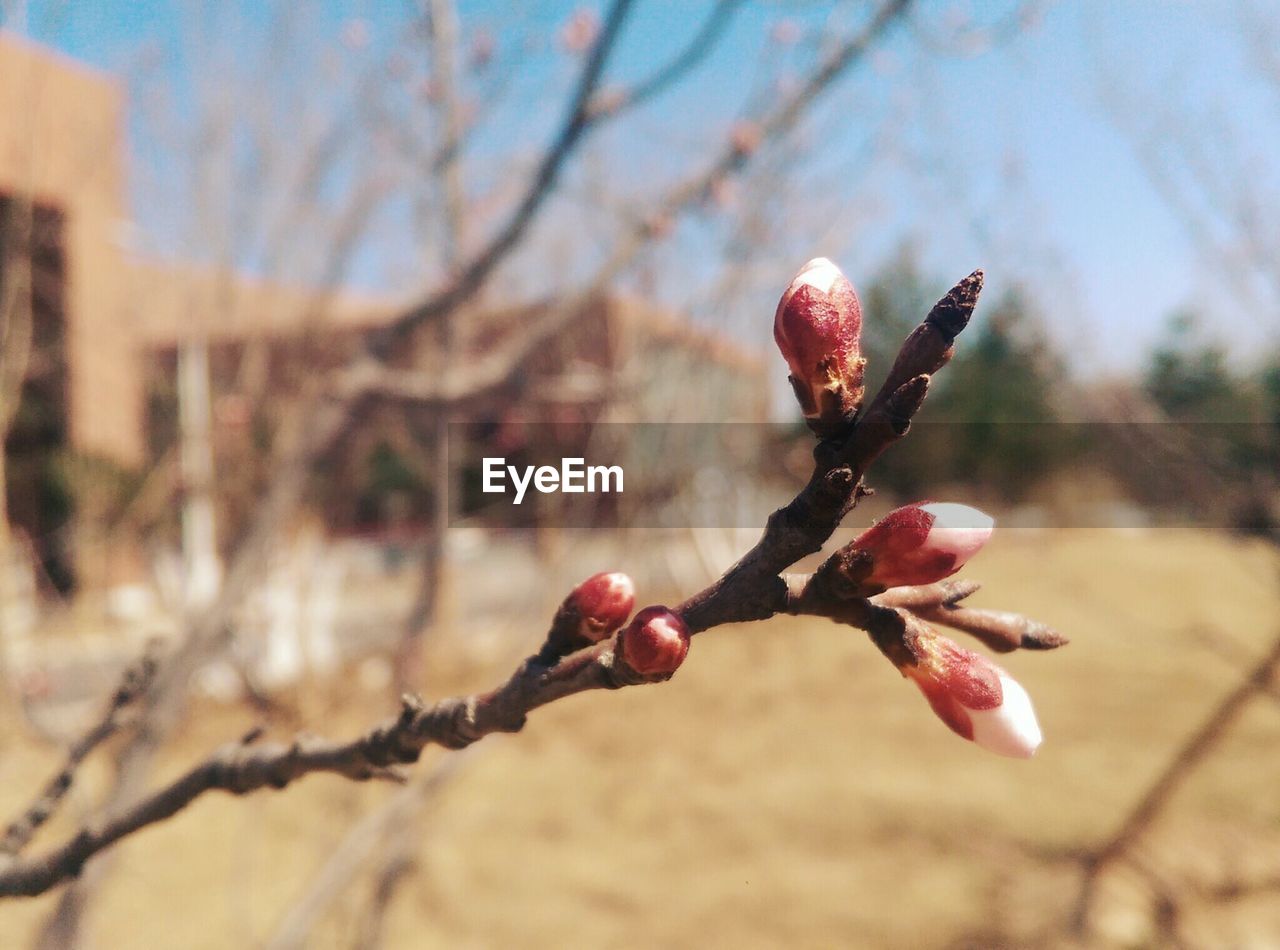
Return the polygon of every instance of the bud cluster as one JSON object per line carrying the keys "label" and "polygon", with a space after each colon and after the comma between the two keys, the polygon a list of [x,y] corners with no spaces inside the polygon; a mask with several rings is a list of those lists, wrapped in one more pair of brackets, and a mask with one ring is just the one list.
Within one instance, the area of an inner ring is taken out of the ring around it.
{"label": "bud cluster", "polygon": [[669,677],[681,665],[689,649],[690,635],[680,616],[663,606],[650,606],[641,610],[627,623],[635,603],[635,585],[627,574],[619,572],[601,572],[580,583],[563,602],[539,658],[544,664],[553,665],[568,654],[591,644],[600,643],[617,633],[614,654],[622,664],[643,677]]}

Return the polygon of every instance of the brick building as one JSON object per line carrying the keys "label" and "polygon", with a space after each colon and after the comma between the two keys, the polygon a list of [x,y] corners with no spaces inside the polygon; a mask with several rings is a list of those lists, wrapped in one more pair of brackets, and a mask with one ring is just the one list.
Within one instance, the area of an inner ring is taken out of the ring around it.
{"label": "brick building", "polygon": [[[320,297],[304,288],[276,286],[197,268],[138,260],[126,247],[130,215],[126,201],[125,96],[117,80],[29,42],[0,32],[0,290],[20,244],[30,247],[32,345],[19,407],[5,446],[11,521],[33,540],[52,583],[61,586],[111,584],[138,569],[99,524],[110,506],[65,473],[70,458],[79,472],[88,467],[135,496],[146,491],[173,440],[175,354],[189,340],[207,342],[212,380],[214,441],[220,469],[235,470],[236,426],[243,428],[236,398],[248,353],[265,354],[267,371],[273,375],[306,324],[318,321],[336,352],[396,313],[391,303],[340,293]],[[562,339],[540,350],[519,383],[550,412],[561,402],[583,398],[565,388],[590,375],[616,376],[623,366],[645,365],[645,352],[719,380],[703,390],[715,393],[718,405],[700,404],[694,419],[762,420],[767,389],[760,363],[721,338],[693,331],[687,324],[640,301],[608,298],[589,308]],[[179,482],[161,471],[158,496],[172,508]],[[640,417],[669,418],[666,406],[633,405]],[[370,451],[368,430],[347,450]]]}

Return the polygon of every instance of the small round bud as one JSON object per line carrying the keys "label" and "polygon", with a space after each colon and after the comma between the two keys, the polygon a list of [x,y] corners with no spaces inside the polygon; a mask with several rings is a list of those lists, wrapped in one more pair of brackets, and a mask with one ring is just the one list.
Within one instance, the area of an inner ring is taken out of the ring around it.
{"label": "small round bud", "polygon": [[675,672],[684,660],[689,648],[690,634],[681,618],[664,606],[651,606],[641,610],[618,636],[618,653],[622,661],[634,671],[644,675],[669,674]]}
{"label": "small round bud", "polygon": [[580,617],[578,634],[591,642],[597,642],[608,637],[625,623],[635,604],[635,585],[627,574],[619,572],[603,572],[592,576],[578,585],[569,596]]}

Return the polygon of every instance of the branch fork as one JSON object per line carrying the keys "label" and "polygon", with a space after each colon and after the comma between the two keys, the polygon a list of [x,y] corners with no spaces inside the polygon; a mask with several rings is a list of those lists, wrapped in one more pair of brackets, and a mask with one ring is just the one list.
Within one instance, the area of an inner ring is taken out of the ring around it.
{"label": "branch fork", "polygon": [[[91,823],[62,843],[35,857],[19,854],[34,831],[6,835],[9,857],[0,864],[0,897],[39,894],[77,875],[87,860],[125,836],[176,813],[205,792],[217,789],[241,796],[265,787],[280,789],[311,772],[326,772],[356,781],[404,779],[397,767],[415,763],[427,745],[460,750],[493,733],[519,733],[532,710],[578,692],[664,682],[681,666],[693,635],[720,625],[788,615],[822,616],[863,630],[904,675],[914,680],[940,717],[957,733],[1009,755],[1035,748],[1025,719],[1031,708],[1024,691],[994,664],[935,633],[931,621],[968,633],[995,651],[1054,648],[1067,641],[1044,625],[1012,613],[967,607],[962,602],[979,588],[973,581],[945,579],[980,547],[991,527],[953,525],[958,506],[915,505],[895,512],[831,556],[812,574],[784,574],[798,560],[821,549],[859,499],[870,492],[862,480],[873,460],[905,434],[928,391],[930,379],[951,357],[956,337],[968,323],[983,283],[977,270],[949,292],[904,343],[886,383],[865,407],[830,399],[815,406],[836,406],[837,416],[820,420],[813,475],[793,500],[769,516],[760,540],[716,581],[673,608],[651,606],[632,614],[635,597],[630,578],[615,572],[592,576],[572,590],[555,614],[539,648],[499,687],[487,693],[443,699],[432,704],[406,694],[396,715],[345,743],[306,736],[287,744],[261,741],[257,731],[220,749],[184,775],[113,816]],[[851,372],[862,373],[855,340],[838,341]],[[830,331],[847,333],[858,321],[828,320]],[[857,305],[846,280],[837,288],[844,305]],[[814,287],[799,298],[814,305]]]}

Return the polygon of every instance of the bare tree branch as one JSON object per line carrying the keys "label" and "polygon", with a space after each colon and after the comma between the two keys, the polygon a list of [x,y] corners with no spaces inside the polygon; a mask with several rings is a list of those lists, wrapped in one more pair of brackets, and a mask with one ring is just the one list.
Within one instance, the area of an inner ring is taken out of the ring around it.
{"label": "bare tree branch", "polygon": [[79,766],[98,746],[109,738],[125,723],[127,710],[148,687],[157,667],[156,657],[148,654],[127,670],[98,720],[69,748],[63,768],[49,781],[40,794],[22,814],[10,823],[0,843],[0,855],[16,855],[24,848],[39,829],[54,813],[71,787]]}
{"label": "bare tree branch", "polygon": [[[279,527],[301,497],[313,464],[346,428],[360,395],[321,395],[280,440],[281,447],[271,483],[233,557],[220,596],[205,614],[195,619],[184,643],[158,673],[131,745],[121,754],[117,782],[102,811],[115,815],[137,800],[151,761],[181,711],[186,684],[200,663],[229,638],[233,607],[257,578],[258,568]],[[771,517],[765,539],[716,584],[681,607],[692,628],[703,629],[744,590],[751,601],[755,584],[776,589],[778,571],[821,546],[856,498],[862,471],[879,452],[905,430],[927,387],[927,377],[920,377],[885,401],[884,419],[864,431],[877,434],[850,448],[826,444],[811,483],[794,503]],[[471,297],[523,235],[542,204],[569,154],[580,141],[590,121],[585,112],[628,3],[621,0],[613,7],[580,79],[566,123],[545,158],[527,196],[498,235],[465,266],[450,285],[406,313],[370,345],[375,357],[395,351],[395,343],[427,320],[447,314]],[[807,108],[841,73],[858,60],[907,7],[909,0],[886,0],[860,33],[848,39],[789,97],[761,123],[764,138],[786,133],[798,122]],[[592,287],[603,287],[653,234],[653,221],[697,203],[713,182],[741,168],[752,156],[732,142],[705,172],[673,188],[652,214],[638,221],[601,269]],[[735,610],[753,619],[767,616],[759,605]],[[554,333],[558,325],[549,321],[541,330]]]}
{"label": "bare tree branch", "polygon": [[1267,693],[1273,687],[1280,669],[1280,638],[1277,638],[1266,654],[1237,686],[1221,700],[1195,732],[1191,734],[1169,759],[1168,763],[1110,838],[1088,856],[1072,922],[1076,934],[1087,930],[1099,879],[1103,872],[1130,853],[1134,845],[1164,812],[1174,795],[1210,752],[1216,748],[1256,695]]}
{"label": "bare tree branch", "polygon": [[731,20],[733,15],[742,4],[742,0],[717,0],[716,4],[686,46],[664,66],[657,70],[648,78],[627,89],[605,90],[597,94],[590,104],[591,116],[604,115],[617,116],[623,111],[638,107],[668,89],[689,71],[702,62],[715,46],[717,40]]}
{"label": "bare tree branch", "polygon": [[381,806],[362,817],[348,832],[312,880],[305,894],[287,913],[266,945],[269,950],[289,950],[303,946],[322,913],[351,882],[380,843],[395,829],[400,828],[421,810],[434,794],[454,777],[465,756],[449,756],[433,768],[420,773]]}
{"label": "bare tree branch", "polygon": [[553,190],[565,164],[592,124],[588,106],[601,80],[606,62],[634,0],[614,0],[598,38],[588,56],[563,124],[539,165],[524,196],[506,223],[482,250],[439,292],[426,301],[406,312],[373,339],[369,348],[377,358],[386,359],[418,325],[449,312],[471,297],[509,251],[518,243]]}
{"label": "bare tree branch", "polygon": [[[37,857],[17,859],[0,868],[0,896],[36,895],[75,875],[89,858],[131,833],[169,817],[209,790],[222,790],[241,795],[265,787],[281,788],[311,772],[328,772],[356,780],[395,776],[393,766],[415,762],[427,744],[459,750],[494,732],[520,732],[532,710],[579,692],[665,681],[671,673],[645,674],[629,665],[618,650],[618,635],[564,655],[574,644],[565,632],[575,619],[563,609],[554,618],[541,650],[521,664],[505,684],[488,693],[444,699],[429,706],[406,695],[399,715],[344,743],[301,737],[291,744],[255,743],[256,735],[224,747],[169,785],[151,793],[119,814],[87,826],[59,847]],[[854,423],[840,440],[819,443],[812,480],[789,505],[773,513],[757,546],[710,586],[676,608],[692,634],[726,623],[764,619],[779,613],[820,615],[867,630],[881,650],[892,657],[901,656],[917,622],[910,613],[862,599],[845,600],[825,582],[822,568],[799,585],[776,575],[805,554],[818,550],[862,494],[863,459],[873,459],[887,445],[884,428]],[[901,387],[913,393],[892,412],[895,438],[904,434],[923,395],[915,381],[929,378],[915,370],[940,367],[948,355],[927,344],[930,335],[918,331],[907,340],[897,362],[910,380]],[[980,276],[974,274],[936,306],[923,326],[938,322],[939,309],[951,313],[954,332],[962,330],[975,304]],[[966,588],[940,586],[939,603]],[[959,310],[947,310],[957,298],[965,302]],[[884,401],[894,406],[897,394]]]}

